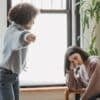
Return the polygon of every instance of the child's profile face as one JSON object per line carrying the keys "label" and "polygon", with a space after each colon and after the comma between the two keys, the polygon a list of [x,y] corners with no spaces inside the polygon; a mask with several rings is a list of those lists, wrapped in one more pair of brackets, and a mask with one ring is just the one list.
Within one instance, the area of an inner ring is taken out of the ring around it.
{"label": "child's profile face", "polygon": [[33,18],[27,23],[29,24],[24,25],[24,28],[27,29],[31,29],[31,28],[34,23],[34,18]]}

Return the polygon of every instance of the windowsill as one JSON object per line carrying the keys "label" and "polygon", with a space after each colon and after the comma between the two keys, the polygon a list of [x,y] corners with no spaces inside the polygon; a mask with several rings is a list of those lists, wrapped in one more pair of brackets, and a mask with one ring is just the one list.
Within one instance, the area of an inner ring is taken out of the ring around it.
{"label": "windowsill", "polygon": [[64,91],[69,88],[65,86],[61,86],[55,87],[57,86],[53,87],[54,86],[50,87],[37,87],[33,88],[35,87],[29,88],[20,88],[20,91],[23,92],[42,92],[55,91]]}

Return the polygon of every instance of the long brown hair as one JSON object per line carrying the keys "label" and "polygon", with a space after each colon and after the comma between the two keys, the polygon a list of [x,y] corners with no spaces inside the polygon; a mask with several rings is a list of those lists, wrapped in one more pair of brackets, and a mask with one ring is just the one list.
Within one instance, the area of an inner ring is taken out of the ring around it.
{"label": "long brown hair", "polygon": [[68,48],[66,53],[65,56],[65,60],[64,71],[65,75],[68,69],[69,70],[70,69],[70,65],[69,56],[70,56],[75,53],[81,54],[80,55],[84,63],[88,58],[89,56],[89,54],[81,48],[76,46],[72,46]]}

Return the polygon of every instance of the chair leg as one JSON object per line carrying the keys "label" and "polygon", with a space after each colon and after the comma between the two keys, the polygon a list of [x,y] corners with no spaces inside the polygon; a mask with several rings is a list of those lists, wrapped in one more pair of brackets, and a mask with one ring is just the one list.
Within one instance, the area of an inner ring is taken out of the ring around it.
{"label": "chair leg", "polygon": [[69,90],[66,89],[65,92],[65,100],[69,100]]}
{"label": "chair leg", "polygon": [[80,94],[75,94],[75,100],[80,100]]}

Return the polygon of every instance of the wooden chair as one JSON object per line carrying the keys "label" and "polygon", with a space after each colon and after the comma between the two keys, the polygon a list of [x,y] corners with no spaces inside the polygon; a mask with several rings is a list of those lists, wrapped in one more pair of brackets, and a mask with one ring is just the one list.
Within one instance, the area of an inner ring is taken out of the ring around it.
{"label": "wooden chair", "polygon": [[69,95],[72,93],[78,94],[82,94],[85,90],[84,88],[82,89],[68,89],[68,87],[65,91],[65,100],[69,100]]}

